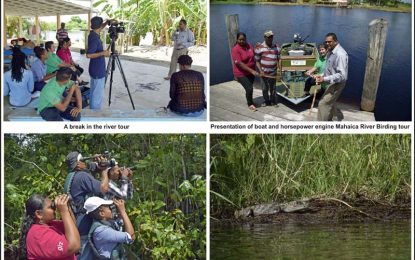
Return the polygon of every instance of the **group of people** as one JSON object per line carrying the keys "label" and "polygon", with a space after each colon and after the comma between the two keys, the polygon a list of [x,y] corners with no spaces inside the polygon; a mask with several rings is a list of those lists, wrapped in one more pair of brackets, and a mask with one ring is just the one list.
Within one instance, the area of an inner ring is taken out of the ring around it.
{"label": "group of people", "polygon": [[[238,33],[235,45],[232,49],[233,73],[235,78],[245,89],[247,103],[249,110],[257,111],[257,106],[253,101],[253,86],[255,77],[259,77],[265,103],[260,105],[270,106],[277,104],[275,89],[276,79],[276,73],[278,69],[281,49],[277,44],[273,43],[273,39],[274,33],[269,30],[264,33],[264,42],[256,44],[255,48],[247,42],[246,34],[242,32]],[[306,80],[304,89],[305,95],[309,95],[310,88],[314,85],[321,85],[324,91],[323,95],[319,102],[317,119],[320,121],[331,121],[336,113],[336,102],[343,90],[347,81],[348,69],[348,54],[339,43],[335,33],[327,33],[324,43],[318,46],[319,52],[319,56],[312,69],[308,70],[305,74],[310,77]]]}
{"label": "group of people", "polygon": [[[90,109],[101,109],[103,101],[106,72],[105,58],[111,55],[110,50],[104,50],[100,36],[100,32],[109,24],[110,20],[105,21],[100,17],[96,16],[91,19],[91,29],[88,39],[88,48],[85,54],[89,61],[90,88],[85,87],[89,82],[81,80],[80,76],[84,70],[72,58],[70,48],[71,42],[65,27],[65,23],[61,23],[61,27],[57,32],[56,37],[58,44],[57,51],[53,41],[44,42],[44,47],[37,46],[33,48],[37,59],[29,66],[26,61],[26,56],[19,47],[13,47],[13,54],[11,64],[11,70],[5,73],[4,95],[9,95],[10,105],[18,107],[36,107],[39,115],[46,121],[61,121],[65,120],[76,121],[81,120],[81,110],[89,104]],[[194,34],[188,29],[186,20],[182,19],[179,24],[179,28],[173,33],[174,47],[169,73],[166,79],[170,79],[170,94],[171,100],[168,105],[171,111],[186,116],[197,116],[203,113],[206,106],[204,90],[204,79],[202,74],[191,69],[192,60],[188,53],[188,48],[194,44]],[[180,71],[176,72],[178,62]]]}
{"label": "group of people", "polygon": [[[70,173],[66,177],[63,194],[53,198],[38,194],[32,194],[25,204],[26,211],[22,223],[20,241],[21,257],[31,259],[126,259],[126,251],[123,245],[132,243],[135,238],[134,228],[125,210],[125,200],[131,199],[133,195],[132,172],[129,168],[122,168],[117,165],[109,165],[105,158],[99,155],[94,155],[94,161],[87,164],[82,161],[82,155],[77,152],[72,152],[67,155],[66,160]],[[100,181],[94,178],[92,173],[101,173]],[[60,213],[61,220],[56,220],[56,212]],[[116,209],[116,215],[113,209],[114,205]]]}

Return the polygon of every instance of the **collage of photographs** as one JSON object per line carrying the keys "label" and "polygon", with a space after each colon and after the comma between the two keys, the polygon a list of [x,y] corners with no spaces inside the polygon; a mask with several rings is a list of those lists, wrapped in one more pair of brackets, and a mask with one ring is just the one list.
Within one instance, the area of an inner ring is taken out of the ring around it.
{"label": "collage of photographs", "polygon": [[33,0],[3,0],[1,4],[2,55],[1,154],[1,259],[34,260],[111,260],[278,259],[414,259],[414,34],[413,0]]}

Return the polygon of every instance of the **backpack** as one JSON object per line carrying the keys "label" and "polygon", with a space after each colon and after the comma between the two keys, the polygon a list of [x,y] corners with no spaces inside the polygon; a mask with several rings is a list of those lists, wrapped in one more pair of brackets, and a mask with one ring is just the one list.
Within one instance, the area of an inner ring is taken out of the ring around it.
{"label": "backpack", "polygon": [[97,249],[93,241],[93,234],[96,229],[100,226],[110,226],[112,229],[112,225],[107,221],[97,221],[95,219],[92,225],[88,234],[88,243],[94,255],[94,260],[102,260],[106,259],[117,260],[122,260],[126,259],[125,255],[125,250],[122,243],[118,243],[116,247],[112,250],[110,257],[111,258],[107,258],[99,254]]}

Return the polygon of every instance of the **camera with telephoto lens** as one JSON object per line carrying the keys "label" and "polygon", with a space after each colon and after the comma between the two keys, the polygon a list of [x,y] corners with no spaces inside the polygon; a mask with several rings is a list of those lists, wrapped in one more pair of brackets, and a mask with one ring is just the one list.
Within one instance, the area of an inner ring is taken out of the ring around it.
{"label": "camera with telephoto lens", "polygon": [[[111,158],[111,153],[108,151],[103,151],[105,152],[99,155],[107,160],[99,162],[99,166],[102,167],[107,167],[109,168],[118,165],[118,162],[114,159],[116,158]],[[81,157],[80,161],[88,161],[95,158],[95,156],[90,156],[86,157]],[[88,164],[91,171],[93,171],[96,166],[93,167],[89,164],[92,164],[90,163]],[[93,164],[95,164],[95,163],[91,163]]]}
{"label": "camera with telephoto lens", "polygon": [[125,33],[125,27],[123,22],[120,22],[116,20],[109,20],[109,27],[108,31],[110,35],[110,38],[115,39],[118,37],[118,33]]}

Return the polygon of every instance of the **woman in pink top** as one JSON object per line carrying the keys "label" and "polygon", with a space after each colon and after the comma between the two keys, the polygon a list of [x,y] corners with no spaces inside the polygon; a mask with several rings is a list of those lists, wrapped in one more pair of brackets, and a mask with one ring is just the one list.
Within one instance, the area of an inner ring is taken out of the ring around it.
{"label": "woman in pink top", "polygon": [[246,42],[246,34],[240,31],[237,35],[237,41],[232,50],[233,69],[233,73],[236,79],[244,88],[246,92],[246,97],[248,106],[250,110],[256,111],[255,105],[253,101],[253,85],[255,77],[259,75],[259,74],[255,69],[254,50],[253,46]]}
{"label": "woman in pink top", "polygon": [[[84,72],[84,69],[74,62],[72,58],[70,48],[71,44],[71,40],[67,37],[60,41],[59,44],[56,54],[62,61],[68,64],[70,64],[76,68],[76,72],[78,77]],[[83,81],[79,83],[81,86],[86,85],[89,83],[84,81]]]}
{"label": "woman in pink top", "polygon": [[[52,259],[75,260],[75,254],[80,250],[80,237],[72,211],[68,205],[69,198],[67,194],[58,196],[53,202],[45,196],[37,194],[33,194],[26,203],[26,212],[22,224],[20,240],[19,242],[23,257],[27,257],[28,260],[41,259]],[[59,211],[62,220],[55,220],[55,210]]]}

